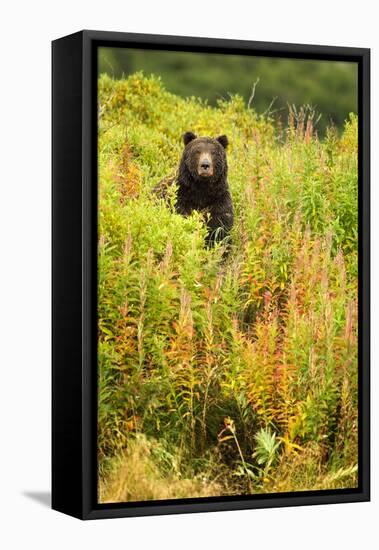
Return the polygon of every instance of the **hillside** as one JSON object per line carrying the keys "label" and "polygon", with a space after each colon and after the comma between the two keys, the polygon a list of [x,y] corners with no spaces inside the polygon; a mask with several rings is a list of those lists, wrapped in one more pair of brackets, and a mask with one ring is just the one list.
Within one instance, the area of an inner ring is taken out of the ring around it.
{"label": "hillside", "polygon": [[[185,99],[168,93],[159,79],[137,73],[124,80],[99,79],[99,346],[99,409],[98,413],[99,501],[125,501],[353,487],[357,485],[357,222],[357,117],[352,113],[341,136],[331,127],[321,142],[313,131],[313,112],[304,108],[290,111],[288,128],[280,128],[268,117],[258,116],[238,95],[213,107],[194,97]],[[164,177],[174,175],[182,150],[181,135],[189,129],[199,135],[227,134],[230,144],[228,150],[229,180],[235,211],[231,254],[222,262],[222,246],[210,251],[203,246],[205,227],[200,215],[183,218],[152,196],[152,188]]]}

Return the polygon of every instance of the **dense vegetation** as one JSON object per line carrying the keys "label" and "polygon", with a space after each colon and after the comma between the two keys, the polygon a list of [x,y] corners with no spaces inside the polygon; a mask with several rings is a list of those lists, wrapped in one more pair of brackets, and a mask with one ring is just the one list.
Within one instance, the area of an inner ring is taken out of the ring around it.
{"label": "dense vegetation", "polygon": [[[321,142],[313,131],[313,112],[306,108],[289,111],[286,130],[276,126],[268,116],[259,116],[239,95],[218,102],[214,108],[195,98],[185,99],[167,92],[159,79],[136,74],[118,81],[103,75],[99,80],[99,308],[99,399],[98,422],[99,492],[100,501],[123,501],[350,487],[357,485],[357,117],[351,113],[341,136],[331,127]],[[189,129],[200,135],[228,134],[230,145],[228,152],[230,186],[235,208],[232,249],[227,259],[222,261],[223,244],[212,250],[204,248],[205,226],[199,214],[185,219],[153,196],[151,190],[164,176],[174,175],[182,150],[181,134]]]}
{"label": "dense vegetation", "polygon": [[160,75],[168,91],[184,97],[193,96],[200,97],[215,106],[219,98],[229,98],[229,94],[240,94],[248,103],[256,82],[253,104],[257,112],[271,111],[276,120],[286,123],[287,104],[296,105],[310,104],[322,115],[318,125],[319,135],[324,135],[327,127],[332,121],[341,131],[350,111],[357,111],[357,64],[343,62],[293,59],[210,54],[186,52],[142,50],[119,48],[100,48],[99,61],[100,71],[118,79],[142,69],[148,75],[152,73]]}

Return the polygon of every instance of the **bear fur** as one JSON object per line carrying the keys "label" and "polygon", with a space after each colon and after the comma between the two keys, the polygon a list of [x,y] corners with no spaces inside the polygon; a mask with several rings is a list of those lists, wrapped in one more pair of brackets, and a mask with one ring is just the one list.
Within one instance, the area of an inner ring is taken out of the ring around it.
{"label": "bear fur", "polygon": [[228,136],[222,135],[214,139],[209,137],[197,137],[193,132],[186,132],[183,136],[184,148],[176,177],[162,182],[154,189],[157,195],[164,198],[167,191],[167,187],[175,183],[177,184],[177,198],[175,206],[177,212],[185,216],[190,215],[194,210],[204,213],[208,229],[206,240],[207,245],[211,246],[216,242],[223,240],[229,233],[233,225],[234,218],[233,207],[227,179],[228,165],[227,167],[226,149],[228,145]]}

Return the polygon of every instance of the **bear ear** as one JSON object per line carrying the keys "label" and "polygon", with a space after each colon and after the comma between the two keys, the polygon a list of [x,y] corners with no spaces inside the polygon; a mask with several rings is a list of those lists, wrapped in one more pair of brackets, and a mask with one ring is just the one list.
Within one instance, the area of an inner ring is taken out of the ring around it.
{"label": "bear ear", "polygon": [[185,132],[183,136],[183,141],[185,146],[192,141],[198,137],[192,132]]}
{"label": "bear ear", "polygon": [[227,147],[229,142],[227,136],[225,135],[221,135],[216,138],[216,139],[223,147],[225,150]]}

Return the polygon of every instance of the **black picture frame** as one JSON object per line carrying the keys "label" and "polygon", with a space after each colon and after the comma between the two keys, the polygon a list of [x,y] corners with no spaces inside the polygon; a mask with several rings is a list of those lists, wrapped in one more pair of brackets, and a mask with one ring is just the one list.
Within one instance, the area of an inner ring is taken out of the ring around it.
{"label": "black picture frame", "polygon": [[[85,30],[52,42],[52,235],[53,239],[52,260],[52,508],[81,519],[90,519],[165,514],[368,501],[370,497],[370,50],[359,48],[275,43],[187,37],[151,35]],[[97,377],[96,349],[97,331],[96,311],[97,285],[97,52],[98,46],[123,47],[272,56],[289,58],[350,61],[358,62],[359,161],[359,488],[259,495],[113,504],[97,504],[97,486],[96,439]]]}

